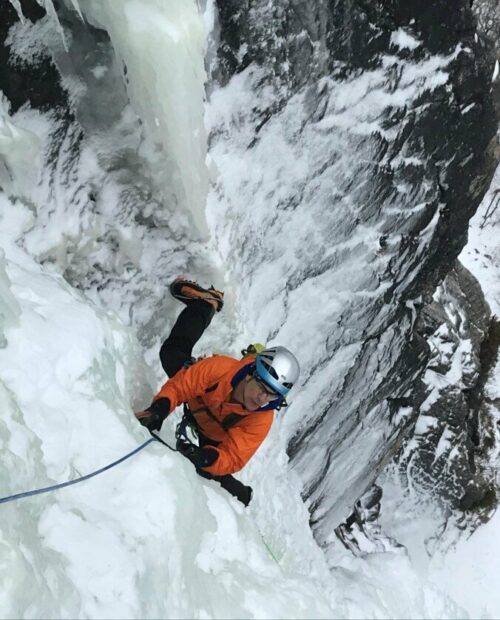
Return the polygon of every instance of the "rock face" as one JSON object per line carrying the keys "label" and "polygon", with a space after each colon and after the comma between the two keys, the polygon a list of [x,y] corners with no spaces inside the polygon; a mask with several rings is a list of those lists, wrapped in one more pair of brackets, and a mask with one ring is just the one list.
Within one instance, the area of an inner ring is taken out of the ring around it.
{"label": "rock face", "polygon": [[492,323],[490,311],[477,281],[458,261],[435,293],[433,301],[422,309],[416,329],[427,341],[430,347],[430,355],[424,379],[429,389],[428,397],[421,407],[414,436],[405,446],[397,460],[400,471],[414,488],[438,499],[444,507],[463,511],[489,509],[496,504],[494,477],[484,458],[494,437],[489,416],[482,408],[484,383],[491,366],[488,350],[489,334]]}
{"label": "rock face", "polygon": [[498,74],[500,67],[500,4],[499,0],[476,0],[472,5],[473,10],[478,22],[478,30],[487,37],[489,44],[493,46],[497,61],[495,73],[496,77],[493,83],[493,95],[498,117],[500,114],[500,78]]}
{"label": "rock face", "polygon": [[[496,121],[489,90],[494,61],[489,47],[477,34],[469,2],[397,2],[303,2],[298,0],[230,2],[219,0],[220,38],[216,63],[212,65],[212,116],[211,155],[220,171],[231,161],[243,161],[236,181],[222,175],[217,190],[216,214],[230,220],[218,229],[219,240],[235,244],[224,253],[235,281],[245,281],[251,299],[267,276],[262,262],[272,263],[282,275],[278,292],[260,297],[261,303],[286,307],[286,315],[272,320],[255,306],[242,312],[247,324],[274,339],[317,343],[315,358],[305,358],[305,396],[296,396],[298,412],[289,416],[289,456],[304,481],[304,496],[309,499],[317,539],[327,546],[332,531],[398,447],[406,430],[411,428],[427,392],[421,376],[432,350],[414,326],[422,324],[419,315],[435,289],[452,267],[466,239],[468,222],[486,189],[493,170]],[[249,204],[267,214],[265,234],[257,244],[251,222],[243,215]],[[273,243],[285,248],[295,232],[293,243],[300,247],[298,266],[272,250]],[[309,298],[312,283],[326,292],[302,322],[301,301]],[[265,168],[271,166],[270,144],[284,161],[273,181],[266,178]],[[239,99],[221,121],[222,101],[234,96],[237,87]],[[300,166],[302,152],[308,154],[307,170]],[[457,425],[468,416],[457,411]],[[253,274],[242,265],[253,265]]]}
{"label": "rock face", "polygon": [[[64,114],[68,113],[66,91],[61,87],[59,74],[48,54],[38,56],[35,71],[33,65],[24,65],[10,63],[10,49],[6,42],[10,27],[19,20],[13,5],[9,2],[2,2],[0,8],[0,88],[11,104],[11,113],[15,113],[23,104],[28,103],[35,108],[45,110],[57,110]],[[45,16],[45,11],[33,0],[23,0],[22,4],[25,17],[34,22]]]}
{"label": "rock face", "polygon": [[500,53],[500,4],[499,0],[475,0],[472,4],[473,11],[477,18],[478,24],[478,29],[491,40],[496,49],[497,57]]}

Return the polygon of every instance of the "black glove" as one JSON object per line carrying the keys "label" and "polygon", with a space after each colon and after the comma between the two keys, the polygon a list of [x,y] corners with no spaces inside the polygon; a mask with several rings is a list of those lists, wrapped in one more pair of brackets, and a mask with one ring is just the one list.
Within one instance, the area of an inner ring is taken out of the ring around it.
{"label": "black glove", "polygon": [[237,495],[238,500],[242,502],[245,506],[248,506],[251,501],[253,495],[253,491],[252,487],[244,485],[240,493],[241,494]]}
{"label": "black glove", "polygon": [[201,448],[184,439],[178,438],[176,446],[178,451],[189,460],[190,460],[197,469],[210,466],[210,465],[214,464],[218,457],[218,453],[215,449],[208,447]]}
{"label": "black glove", "polygon": [[217,479],[222,487],[246,506],[248,506],[251,500],[253,495],[253,489],[249,486],[245,485],[231,475],[226,475],[218,478]]}
{"label": "black glove", "polygon": [[151,431],[160,431],[163,422],[169,414],[170,408],[170,402],[168,398],[160,398],[154,401],[150,407],[143,411],[134,414],[140,423]]}

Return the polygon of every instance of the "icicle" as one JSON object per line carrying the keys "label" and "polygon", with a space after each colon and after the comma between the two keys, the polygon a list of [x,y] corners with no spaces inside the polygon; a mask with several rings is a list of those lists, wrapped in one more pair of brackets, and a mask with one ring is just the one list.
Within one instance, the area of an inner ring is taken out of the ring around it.
{"label": "icicle", "polygon": [[167,161],[166,170],[162,172],[166,187],[175,194],[180,208],[190,212],[200,236],[207,238],[208,232],[205,211],[206,198],[208,191],[208,171],[205,163],[207,142],[204,124],[204,83],[205,79],[204,56],[205,37],[202,18],[194,0],[145,0],[138,2],[89,0],[81,5],[88,22],[107,31],[117,56],[127,70],[125,82],[131,103],[152,139],[163,146]]}
{"label": "icicle", "polygon": [[49,16],[55,23],[56,27],[60,34],[62,39],[65,50],[68,51],[68,47],[63,28],[62,27],[58,18],[56,10],[53,4],[52,0],[36,0],[39,5],[44,8]]}
{"label": "icicle", "polygon": [[6,263],[4,251],[0,248],[0,348],[4,348],[7,343],[5,336],[3,332],[5,327],[18,324],[18,319],[21,313],[20,306],[11,291],[11,283],[6,271]]}
{"label": "icicle", "polygon": [[40,146],[39,138],[33,133],[14,124],[9,114],[10,103],[0,90],[0,187],[8,193],[18,196],[29,194],[30,189],[35,181],[36,163],[39,154]]}
{"label": "icicle", "polygon": [[10,0],[11,5],[13,6],[17,13],[20,21],[24,24],[25,18],[25,17],[22,11],[22,8],[19,0]]}
{"label": "icicle", "polygon": [[78,14],[82,22],[85,21],[79,4],[79,0],[66,0],[66,3],[70,3],[73,8]]}

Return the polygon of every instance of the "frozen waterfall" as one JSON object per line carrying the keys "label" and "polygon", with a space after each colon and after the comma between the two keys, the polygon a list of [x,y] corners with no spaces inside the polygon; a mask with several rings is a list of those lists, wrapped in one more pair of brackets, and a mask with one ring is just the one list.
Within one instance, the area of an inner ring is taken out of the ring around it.
{"label": "frozen waterfall", "polygon": [[[226,304],[195,352],[223,351],[235,356],[251,339],[297,347],[304,368],[302,384],[253,460],[238,476],[256,492],[246,509],[213,482],[199,478],[189,462],[155,442],[122,464],[86,482],[50,493],[0,505],[0,618],[452,618],[493,614],[500,606],[492,593],[498,562],[488,555],[482,583],[474,583],[475,553],[493,547],[498,527],[494,519],[479,537],[459,541],[456,531],[445,533],[433,557],[427,552],[441,521],[416,493],[401,500],[403,492],[388,474],[384,529],[406,546],[362,550],[356,558],[336,539],[332,524],[345,516],[389,435],[382,404],[374,406],[363,420],[351,415],[354,407],[380,386],[385,366],[398,368],[399,359],[390,346],[407,338],[415,318],[412,304],[390,307],[386,295],[396,297],[414,280],[439,227],[441,208],[433,212],[435,169],[406,145],[403,154],[391,152],[400,113],[431,93],[443,93],[460,53],[469,62],[472,52],[459,46],[446,55],[426,55],[418,38],[399,28],[390,35],[391,50],[379,67],[345,78],[340,66],[312,87],[290,95],[290,83],[268,84],[266,70],[250,62],[226,83],[212,83],[209,103],[205,91],[220,30],[216,0],[36,0],[48,14],[33,23],[24,17],[10,26],[5,45],[13,67],[34,72],[56,67],[63,93],[52,108],[25,104],[16,108],[0,93],[0,443],[0,497],[79,478],[125,455],[150,437],[132,415],[147,404],[164,379],[156,354],[180,307],[167,293],[169,281],[180,272],[226,289]],[[335,471],[314,483],[330,502],[324,510],[315,497],[304,502],[304,475],[329,462]],[[395,183],[380,212],[372,208],[370,179],[383,172]],[[316,422],[319,414],[326,418],[335,404],[331,427],[344,442],[331,458],[331,438]],[[292,469],[287,452],[291,440],[312,428]],[[263,23],[264,41],[269,53],[281,50],[284,38],[270,36]],[[313,44],[308,72],[324,62],[324,47]],[[162,437],[172,444],[179,411],[163,426]],[[318,543],[310,527],[313,510],[324,517]],[[357,378],[332,405],[331,390],[353,376]],[[256,2],[250,17],[275,10],[278,3]],[[307,41],[314,29],[305,16],[297,41]],[[376,146],[389,144],[383,163],[374,165]],[[401,312],[401,331],[386,325],[395,312]],[[236,61],[245,64],[249,47],[244,43],[238,48]],[[414,222],[421,224],[413,244],[405,245]],[[392,227],[385,252],[380,245],[386,225]],[[10,0],[20,17],[28,3]],[[402,407],[394,417],[403,422],[410,408]],[[334,198],[337,210],[327,211]]]}

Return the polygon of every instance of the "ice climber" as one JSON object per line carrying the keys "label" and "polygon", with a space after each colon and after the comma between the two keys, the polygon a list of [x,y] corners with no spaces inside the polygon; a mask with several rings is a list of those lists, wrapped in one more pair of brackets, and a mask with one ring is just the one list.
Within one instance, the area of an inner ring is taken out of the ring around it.
{"label": "ice climber", "polygon": [[215,480],[246,505],[250,502],[252,490],[235,479],[232,474],[242,469],[254,454],[269,432],[275,411],[286,405],[286,397],[299,376],[299,365],[294,355],[284,347],[278,346],[258,351],[253,347],[247,348],[242,359],[217,354],[197,361],[192,358],[193,348],[215,315],[223,306],[223,293],[213,288],[204,289],[197,283],[178,277],[170,286],[171,294],[186,305],[160,349],[160,360],[168,378],[148,408],[134,414],[140,423],[152,431],[159,431],[166,417],[178,406],[184,403],[184,424],[189,424],[197,433],[199,446],[190,442],[185,435],[177,434],[177,450],[193,463],[199,475]]}

